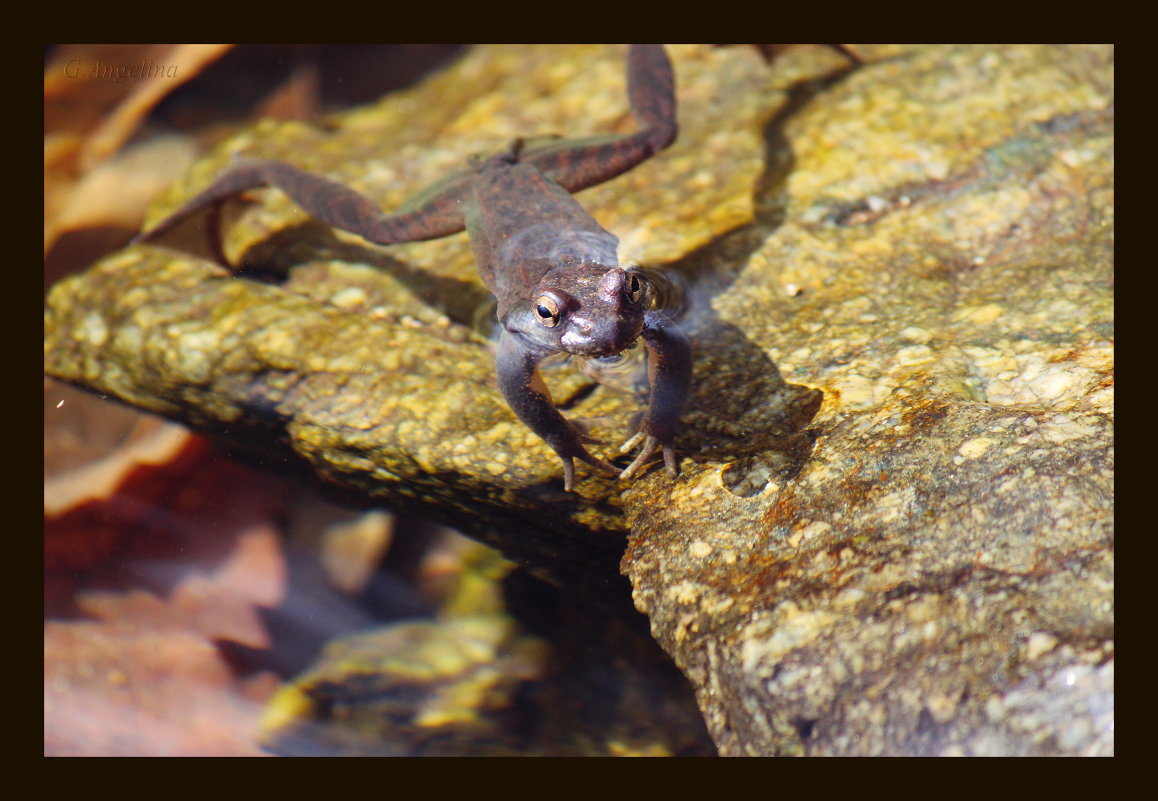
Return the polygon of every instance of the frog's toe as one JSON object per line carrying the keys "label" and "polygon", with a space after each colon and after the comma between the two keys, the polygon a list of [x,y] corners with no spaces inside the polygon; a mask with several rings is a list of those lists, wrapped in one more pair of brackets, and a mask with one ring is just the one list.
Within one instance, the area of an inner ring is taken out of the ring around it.
{"label": "frog's toe", "polygon": [[[660,444],[658,440],[651,436],[646,436],[643,448],[629,466],[620,473],[621,480],[630,480],[642,469],[645,464],[659,448]],[[639,438],[644,435],[638,434],[628,441],[633,446],[638,443]]]}
{"label": "frog's toe", "polygon": [[642,431],[638,431],[619,447],[619,452],[622,454],[627,454],[637,446],[637,445],[648,436]]}
{"label": "frog's toe", "polygon": [[629,480],[639,473],[656,452],[662,447],[665,468],[668,475],[674,478],[678,475],[677,455],[673,447],[662,443],[655,437],[639,431],[619,448],[622,453],[628,452],[637,446],[643,441],[643,448],[629,466],[620,473],[620,479]]}
{"label": "frog's toe", "polygon": [[[584,451],[573,456],[608,474],[618,474],[620,469]],[[564,491],[573,491],[575,471],[572,456],[561,456],[564,472]]]}

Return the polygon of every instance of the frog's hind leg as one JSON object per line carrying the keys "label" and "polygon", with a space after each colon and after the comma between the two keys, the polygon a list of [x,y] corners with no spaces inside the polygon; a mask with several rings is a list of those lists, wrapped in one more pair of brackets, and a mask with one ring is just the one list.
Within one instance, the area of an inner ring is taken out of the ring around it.
{"label": "frog's hind leg", "polygon": [[420,204],[393,215],[384,215],[375,202],[343,184],[283,162],[271,160],[237,160],[207,188],[133,241],[138,242],[164,232],[202,208],[217,209],[225,199],[253,188],[272,186],[283,191],[311,216],[336,228],[356,234],[375,244],[391,244],[437,238],[464,230],[462,202],[469,188],[469,174],[440,187],[441,191],[423,199]]}
{"label": "frog's hind leg", "polygon": [[564,140],[527,148],[520,159],[532,164],[569,191],[574,192],[609,180],[629,170],[671,144],[678,133],[673,70],[662,45],[632,45],[629,52],[627,73],[628,93],[632,111],[641,128],[637,133],[576,140]]}

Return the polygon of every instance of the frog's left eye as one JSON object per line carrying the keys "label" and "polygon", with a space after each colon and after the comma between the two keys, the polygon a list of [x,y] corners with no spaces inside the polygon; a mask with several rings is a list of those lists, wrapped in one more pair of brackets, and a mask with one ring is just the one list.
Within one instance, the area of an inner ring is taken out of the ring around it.
{"label": "frog's left eye", "polygon": [[549,295],[543,295],[536,302],[534,309],[534,313],[536,318],[540,324],[547,328],[553,328],[558,324],[560,317],[560,312],[559,305],[555,298]]}
{"label": "frog's left eye", "polygon": [[638,274],[630,271],[627,276],[627,296],[629,301],[634,304],[641,302],[644,296],[646,284],[644,279]]}

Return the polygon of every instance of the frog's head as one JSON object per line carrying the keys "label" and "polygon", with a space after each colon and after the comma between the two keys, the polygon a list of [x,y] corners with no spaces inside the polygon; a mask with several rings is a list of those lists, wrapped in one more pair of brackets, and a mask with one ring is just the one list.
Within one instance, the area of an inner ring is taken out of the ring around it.
{"label": "frog's head", "polygon": [[531,294],[531,299],[514,307],[504,321],[507,328],[544,347],[586,357],[607,356],[619,353],[632,345],[642,332],[645,312],[649,307],[651,291],[647,278],[637,271],[594,264],[557,266],[544,275]]}

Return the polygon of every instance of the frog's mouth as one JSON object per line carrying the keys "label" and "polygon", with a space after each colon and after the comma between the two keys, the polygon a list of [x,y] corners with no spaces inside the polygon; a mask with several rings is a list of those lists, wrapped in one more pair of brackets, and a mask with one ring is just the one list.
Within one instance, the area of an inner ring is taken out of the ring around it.
{"label": "frog's mouth", "polygon": [[642,333],[643,322],[641,317],[637,319],[619,319],[599,325],[589,324],[581,324],[563,334],[559,341],[565,351],[574,355],[592,358],[605,358],[614,356],[631,347]]}

